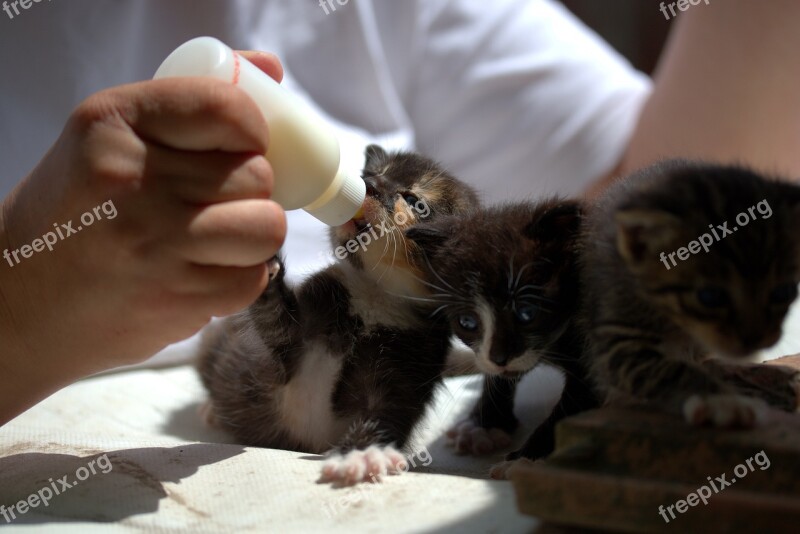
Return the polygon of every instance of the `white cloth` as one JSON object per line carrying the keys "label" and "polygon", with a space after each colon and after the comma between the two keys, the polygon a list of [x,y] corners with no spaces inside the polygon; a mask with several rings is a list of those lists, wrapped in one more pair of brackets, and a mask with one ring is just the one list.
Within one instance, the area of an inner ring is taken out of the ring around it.
{"label": "white cloth", "polygon": [[[269,50],[278,54],[287,70],[285,85],[303,96],[340,131],[344,158],[351,166],[360,167],[364,145],[376,141],[392,148],[416,148],[443,162],[453,173],[482,190],[489,201],[578,192],[591,180],[607,173],[619,161],[651,84],[559,4],[549,0],[357,0],[333,1],[323,7],[314,1],[266,0],[72,0],[35,3],[12,18],[0,10],[0,198],[35,166],[58,135],[72,108],[92,93],[111,86],[150,78],[166,55],[185,40],[201,35],[214,35],[235,48]],[[323,225],[300,210],[289,214],[289,234],[285,248],[291,278],[317,269],[327,256],[327,234]]]}
{"label": "white cloth", "polygon": [[[328,484],[317,484],[322,464],[320,456],[279,450],[237,446],[227,435],[204,426],[196,411],[204,391],[193,368],[181,367],[161,371],[143,370],[83,380],[57,393],[0,429],[0,504],[9,507],[67,474],[66,483],[73,483],[76,471],[104,453],[108,460],[77,486],[52,497],[48,506],[34,507],[7,524],[0,514],[1,532],[102,534],[122,532],[175,533],[421,533],[533,533],[539,522],[518,512],[511,482],[488,479],[489,466],[503,460],[503,452],[480,457],[458,456],[445,444],[444,431],[468,414],[480,390],[480,377],[447,378],[408,449],[415,466],[406,475],[389,477],[382,483],[337,489]],[[521,398],[516,410],[524,425],[516,435],[518,446],[535,424],[545,418],[553,403]],[[524,391],[555,395],[562,382],[555,370],[543,368],[525,377]]]}

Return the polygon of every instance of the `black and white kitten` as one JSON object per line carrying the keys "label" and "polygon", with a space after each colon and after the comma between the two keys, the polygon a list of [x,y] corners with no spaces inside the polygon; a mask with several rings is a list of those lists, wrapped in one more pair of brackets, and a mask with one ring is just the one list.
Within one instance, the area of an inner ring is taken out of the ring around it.
{"label": "black and white kitten", "polygon": [[611,187],[586,218],[582,274],[590,351],[588,356],[598,385],[609,401],[646,401],[661,410],[683,415],[692,424],[710,423],[719,426],[752,426],[767,412],[765,402],[792,412],[798,406],[800,372],[782,366],[740,365],[748,356],[777,342],[789,305],[795,300],[800,276],[800,185],[766,179],[748,169],[671,160],[649,167]]}
{"label": "black and white kitten", "polygon": [[244,311],[225,320],[208,339],[198,367],[210,397],[210,421],[234,434],[242,444],[318,453],[331,453],[332,458],[323,468],[323,479],[344,483],[365,481],[400,471],[404,458],[394,447],[403,448],[441,380],[449,345],[449,331],[444,320],[431,319],[431,307],[424,301],[430,291],[421,281],[421,253],[417,246],[405,238],[403,231],[413,226],[431,224],[444,215],[463,212],[478,205],[476,193],[432,161],[415,153],[388,154],[375,144],[367,148],[363,177],[368,188],[362,218],[331,229],[332,247],[339,260],[292,289],[284,281],[282,264],[273,265],[276,275],[258,301]]}
{"label": "black and white kitten", "polygon": [[[513,412],[515,391],[520,377],[544,361],[564,372],[565,379],[564,391],[552,412],[519,449],[506,455],[509,462],[521,457],[535,459],[548,455],[554,449],[554,427],[563,418],[598,405],[581,361],[584,339],[575,320],[578,307],[577,241],[581,218],[581,206],[573,201],[552,199],[538,203],[520,203],[478,210],[466,215],[443,218],[437,223],[412,228],[405,233],[425,251],[429,278],[436,291],[433,297],[456,335],[475,352],[477,366],[485,374],[482,395],[468,418],[448,432],[458,453],[484,454],[509,445],[518,421]],[[506,465],[502,464],[493,469],[492,477],[504,477]]]}

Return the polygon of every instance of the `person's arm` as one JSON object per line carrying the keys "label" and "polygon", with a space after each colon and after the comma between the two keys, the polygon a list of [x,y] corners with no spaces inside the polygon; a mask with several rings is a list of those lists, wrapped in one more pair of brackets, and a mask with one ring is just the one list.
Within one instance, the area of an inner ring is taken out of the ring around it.
{"label": "person's arm", "polygon": [[[255,103],[242,90],[218,80],[175,78],[119,86],[91,96],[74,111],[58,140],[39,164],[0,204],[0,425],[72,381],[99,371],[143,360],[163,347],[194,334],[215,315],[234,313],[256,299],[268,282],[266,262],[281,246],[287,229],[283,209],[270,199],[273,171],[264,156],[268,145],[268,128]],[[246,55],[277,80],[283,73],[275,57]],[[46,234],[53,248],[42,246]]]}
{"label": "person's arm", "polygon": [[622,175],[662,158],[678,156],[730,163],[743,163],[768,173],[776,173],[795,179],[800,178],[800,69],[796,58],[800,47],[800,3],[795,0],[771,0],[767,2],[754,2],[750,0],[726,0],[697,5],[679,14],[655,75],[655,88],[643,111],[618,173]]}

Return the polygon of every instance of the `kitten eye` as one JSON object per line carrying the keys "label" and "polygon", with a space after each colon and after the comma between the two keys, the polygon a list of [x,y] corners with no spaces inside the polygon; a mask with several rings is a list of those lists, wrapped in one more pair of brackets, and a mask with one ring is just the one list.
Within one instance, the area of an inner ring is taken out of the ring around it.
{"label": "kitten eye", "polygon": [[403,192],[402,197],[407,204],[412,207],[418,203],[419,199],[416,195],[409,193],[404,193]]}
{"label": "kitten eye", "polygon": [[794,300],[798,295],[798,291],[797,284],[793,283],[787,283],[776,286],[771,292],[769,298],[770,303],[777,304],[788,304],[794,301]]}
{"label": "kitten eye", "polygon": [[458,323],[461,328],[469,332],[473,332],[477,330],[479,323],[477,317],[471,314],[463,314],[458,317]]}
{"label": "kitten eye", "polygon": [[724,289],[713,287],[706,287],[696,291],[696,297],[699,303],[708,308],[717,308],[725,306],[729,304],[729,298],[728,294]]}
{"label": "kitten eye", "polygon": [[536,315],[536,308],[533,306],[524,306],[516,309],[516,317],[518,322],[523,325],[528,324],[533,321]]}

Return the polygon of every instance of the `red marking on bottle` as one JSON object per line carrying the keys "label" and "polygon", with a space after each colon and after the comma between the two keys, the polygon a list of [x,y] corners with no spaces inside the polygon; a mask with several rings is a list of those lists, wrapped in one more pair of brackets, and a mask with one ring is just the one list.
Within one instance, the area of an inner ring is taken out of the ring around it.
{"label": "red marking on bottle", "polygon": [[234,61],[234,70],[232,82],[235,86],[238,84],[240,76],[240,67],[241,69],[240,59],[239,55],[235,52],[233,53]]}

